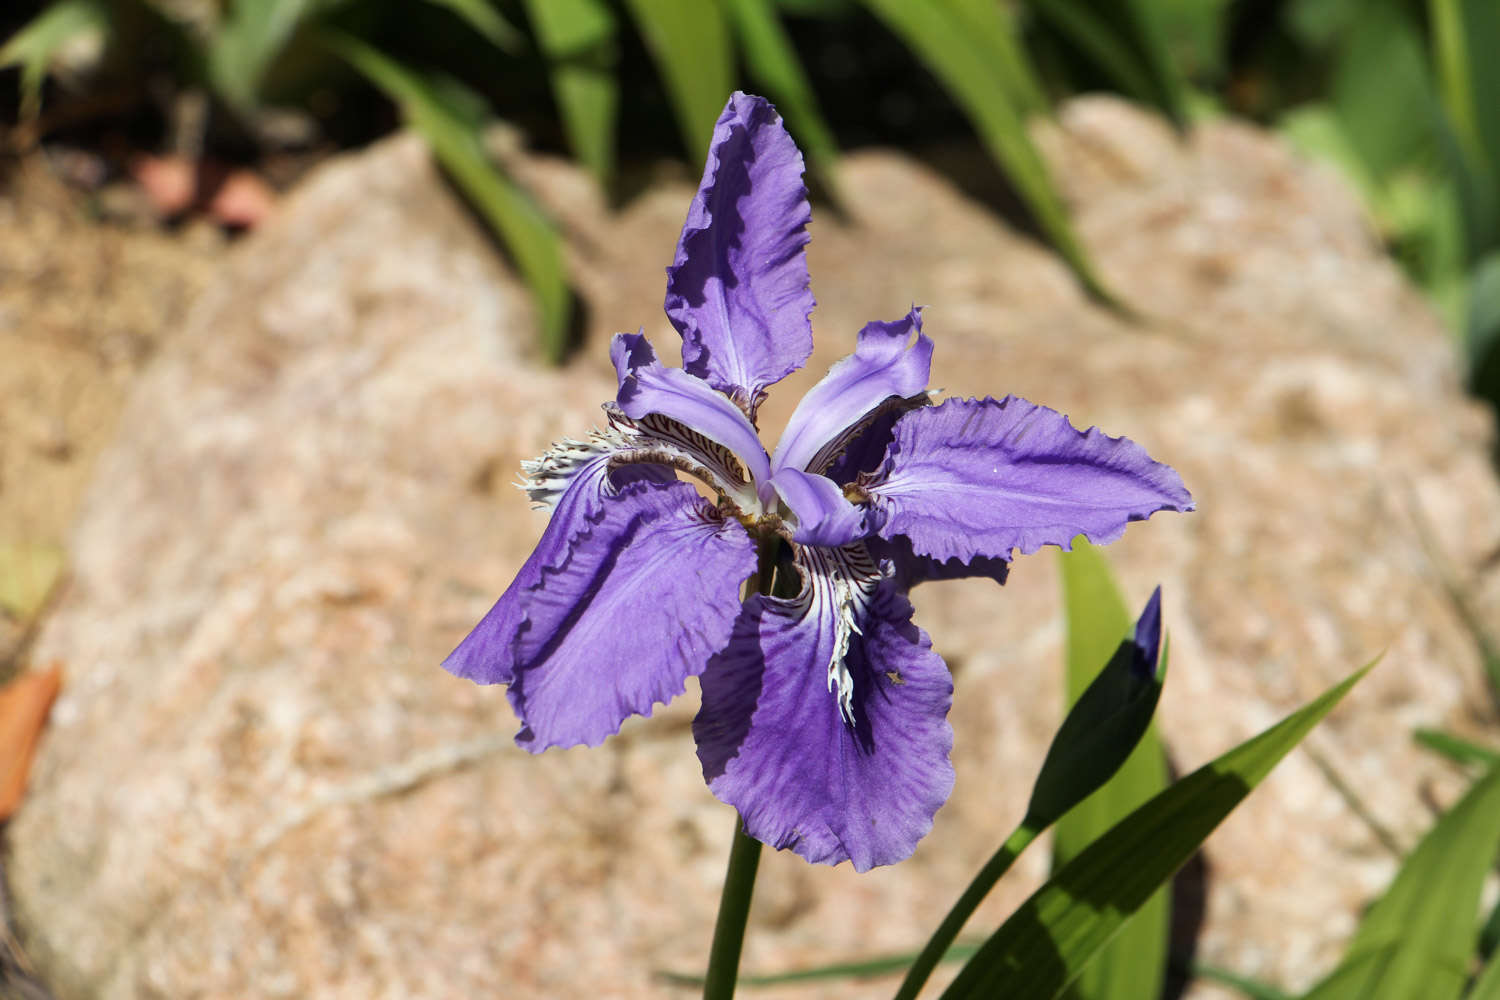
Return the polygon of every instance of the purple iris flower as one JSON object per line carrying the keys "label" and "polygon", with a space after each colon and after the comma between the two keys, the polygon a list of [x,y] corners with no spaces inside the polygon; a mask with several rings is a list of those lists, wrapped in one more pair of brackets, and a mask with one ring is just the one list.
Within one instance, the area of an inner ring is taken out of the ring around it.
{"label": "purple iris flower", "polygon": [[[736,92],[717,122],[703,177],[668,272],[665,311],[683,339],[683,368],[665,367],[641,334],[617,334],[610,349],[620,382],[603,431],[561,443],[525,467],[531,499],[553,511],[540,543],[507,591],[443,666],[479,683],[503,683],[523,725],[516,742],[528,750],[599,744],[631,715],[648,715],[700,676],[703,703],[692,728],[706,779],[715,796],[738,809],[750,836],[824,864],[849,860],[861,871],[907,858],[952,790],[951,674],[913,618],[907,591],[924,580],[980,575],[1003,581],[1012,556],[1083,535],[1100,544],[1120,537],[1127,523],[1161,510],[1189,511],[1193,504],[1177,473],[1128,440],[1073,428],[1062,414],[1015,397],[932,401],[927,388],[933,347],[916,308],[899,320],[866,324],[855,345],[801,401],[773,453],[762,446],[754,422],[766,388],[804,365],[812,350],[803,159],[771,104]],[[779,565],[777,595],[741,594],[759,565]],[[696,477],[716,501],[678,477]]]}

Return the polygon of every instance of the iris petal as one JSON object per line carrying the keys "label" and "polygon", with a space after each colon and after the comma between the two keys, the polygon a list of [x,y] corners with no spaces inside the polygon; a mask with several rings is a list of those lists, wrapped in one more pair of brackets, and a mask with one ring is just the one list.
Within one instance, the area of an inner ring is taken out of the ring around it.
{"label": "iris petal", "polygon": [[668,276],[665,311],[683,337],[684,368],[732,398],[752,418],[765,389],[804,364],[813,347],[809,315],[814,305],[805,256],[810,209],[802,179],[803,158],[772,106],[763,99],[734,93],[715,127],[699,191],[692,202]]}
{"label": "iris petal", "polygon": [[1015,549],[1026,554],[1048,544],[1068,548],[1079,533],[1098,545],[1118,539],[1127,524],[1161,510],[1191,511],[1193,503],[1178,474],[1129,440],[1107,436],[1096,428],[1077,431],[1061,413],[1012,396],[1001,400],[949,400],[939,406],[906,413],[896,424],[885,463],[874,475],[860,479],[883,518],[878,532],[887,539],[905,535],[916,555],[968,562],[979,556],[1009,559]]}
{"label": "iris petal", "polygon": [[589,530],[605,502],[620,489],[637,482],[670,483],[676,478],[670,468],[651,464],[628,465],[611,471],[611,461],[634,446],[630,438],[613,428],[583,441],[563,441],[539,459],[524,464],[528,475],[527,491],[537,504],[552,507],[552,515],[542,537],[514,581],[483,618],[441,665],[450,673],[484,684],[512,682],[517,636],[526,619],[526,607],[529,595],[545,568],[561,566],[567,559],[572,538]]}
{"label": "iris petal", "polygon": [[550,746],[597,745],[632,714],[649,715],[656,703],[665,703],[683,691],[686,678],[701,672],[709,658],[725,646],[740,608],[740,586],[755,567],[754,543],[737,523],[725,521],[686,483],[633,485],[603,504],[597,521],[569,541],[566,561],[541,572],[526,603],[526,626],[518,631],[515,666],[508,694],[523,726],[516,743],[536,753]]}
{"label": "iris petal", "polygon": [[852,681],[853,725],[848,724],[824,683],[822,665],[831,652],[837,631],[815,601],[808,605],[762,597],[750,599],[728,645],[702,676],[703,706],[693,728],[706,778],[715,796],[739,809],[749,834],[777,848],[788,848],[812,862],[835,864],[849,859],[858,872],[905,859],[931,827],[933,816],[951,792],[954,775],[949,759],[953,734],[946,717],[952,701],[951,677],[926,635],[911,622],[911,606],[888,581],[879,585],[844,658]]}
{"label": "iris petal", "polygon": [[772,457],[772,469],[796,468],[821,473],[849,442],[849,434],[856,431],[888,400],[925,399],[934,344],[921,330],[920,310],[914,307],[906,317],[893,322],[870,322],[860,331],[855,352],[836,362],[820,382],[805,395],[793,413]]}
{"label": "iris petal", "polygon": [[793,537],[798,543],[817,546],[840,546],[864,538],[870,533],[865,512],[846,499],[838,486],[827,478],[792,468],[782,470],[772,478],[771,484],[794,516],[796,523]]}
{"label": "iris petal", "polygon": [[621,380],[616,402],[622,411],[633,420],[642,420],[653,414],[668,418],[722,446],[739,458],[756,485],[769,481],[769,460],[754,428],[744,413],[725,396],[700,379],[683,370],[662,365],[643,335],[621,333],[614,337],[610,351]]}

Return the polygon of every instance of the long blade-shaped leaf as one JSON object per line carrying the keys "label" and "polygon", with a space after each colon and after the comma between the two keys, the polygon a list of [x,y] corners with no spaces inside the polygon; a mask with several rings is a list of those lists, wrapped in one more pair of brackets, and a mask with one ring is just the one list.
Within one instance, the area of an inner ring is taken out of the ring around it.
{"label": "long blade-shaped leaf", "polygon": [[[1125,606],[1102,552],[1085,541],[1077,540],[1072,552],[1060,554],[1068,630],[1066,682],[1069,700],[1075,702],[1093,680],[1110,647],[1129,627]],[[1087,1000],[1124,1000],[1159,996],[1166,972],[1170,914],[1169,890],[1165,885],[1152,895],[1115,937],[1085,969],[1069,994]],[[1054,867],[1061,869],[1121,819],[1166,787],[1168,775],[1160,738],[1153,723],[1111,780],[1063,817],[1057,824],[1054,845]]]}
{"label": "long blade-shaped leaf", "polygon": [[241,108],[251,107],[255,103],[261,82],[272,62],[302,22],[317,6],[316,0],[237,0],[231,7],[228,16],[213,35],[208,55],[208,74],[213,87],[230,103]]}
{"label": "long blade-shaped leaf", "polygon": [[49,6],[11,37],[0,50],[0,69],[15,66],[20,66],[21,111],[24,118],[34,118],[40,109],[41,88],[49,65],[57,52],[66,44],[82,35],[93,32],[105,33],[109,26],[109,11],[103,0],[60,0]]}
{"label": "long blade-shaped leaf", "polygon": [[1500,763],[1500,752],[1473,743],[1443,731],[1427,728],[1419,728],[1413,731],[1413,737],[1416,742],[1460,765],[1480,764],[1489,765]]}
{"label": "long blade-shaped leaf", "polygon": [[1500,1000],[1500,956],[1491,958],[1475,981],[1469,992],[1466,996],[1466,1000]]}
{"label": "long blade-shaped leaf", "polygon": [[728,24],[717,0],[628,0],[629,8],[664,81],[690,158],[695,162],[701,160],[709,147],[714,125],[734,85],[734,62]]}
{"label": "long blade-shaped leaf", "polygon": [[552,86],[570,146],[577,157],[601,185],[607,185],[615,170],[615,132],[619,95],[615,69],[618,60],[617,39],[618,25],[613,11],[604,0],[527,0],[527,11],[542,50],[549,63]]}
{"label": "long blade-shaped leaf", "polygon": [[944,994],[945,998],[1025,997],[1040,1000],[1057,997],[1141,905],[1196,851],[1211,832],[1369,669],[1368,665],[1279,723],[1171,786],[1119,823],[1045,883],[989,938]]}
{"label": "long blade-shaped leaf", "polygon": [[1151,597],[1133,632],[1109,654],[1091,645],[1087,653],[1109,657],[1104,665],[1077,696],[1052,741],[1042,765],[1023,821],[973,878],[913,962],[896,996],[896,1000],[914,1000],[939,962],[947,954],[968,919],[1023,850],[1048,827],[1111,779],[1145,734],[1160,698],[1167,654],[1161,639],[1160,590]]}
{"label": "long blade-shaped leaf", "polygon": [[566,350],[571,301],[562,255],[561,240],[552,224],[523,192],[493,165],[483,149],[477,129],[441,90],[420,75],[348,35],[327,34],[324,42],[396,102],[413,128],[427,141],[435,156],[498,235],[537,298],[542,327],[542,349],[550,361],[560,362]]}
{"label": "long blade-shaped leaf", "polygon": [[1020,42],[1020,36],[1013,12],[1008,5],[984,0],[955,0],[952,9],[976,43],[992,54],[989,62],[992,69],[1005,86],[1010,99],[1017,112],[1023,119],[1032,115],[1050,113],[1051,105]]}
{"label": "long blade-shaped leaf", "polygon": [[1426,1000],[1454,1000],[1462,994],[1475,944],[1476,923],[1482,885],[1500,842],[1500,769],[1494,767],[1440,819],[1407,858],[1384,896],[1366,912],[1340,966],[1303,1000],[1404,1000],[1418,996]]}
{"label": "long blade-shaped leaf", "polygon": [[770,0],[725,0],[748,70],[783,115],[789,130],[807,156],[809,166],[827,193],[837,194],[834,166],[838,153],[836,142],[818,107],[812,88]]}
{"label": "long blade-shaped leaf", "polygon": [[426,0],[429,4],[449,9],[496,47],[508,53],[516,53],[525,49],[524,37],[514,26],[499,13],[489,0]]}
{"label": "long blade-shaped leaf", "polygon": [[929,0],[920,4],[902,0],[863,0],[891,30],[916,52],[969,118],[996,164],[1003,170],[1050,241],[1088,291],[1105,302],[1116,302],[1095,272],[1075,234],[1045,164],[1026,131],[1025,123],[1007,86],[1007,76],[994,69],[1001,54],[987,47],[956,9],[960,0]]}
{"label": "long blade-shaped leaf", "polygon": [[1033,8],[1087,55],[1128,95],[1157,107],[1180,125],[1186,123],[1186,89],[1176,65],[1170,57],[1159,26],[1149,7],[1138,0],[1032,0]]}

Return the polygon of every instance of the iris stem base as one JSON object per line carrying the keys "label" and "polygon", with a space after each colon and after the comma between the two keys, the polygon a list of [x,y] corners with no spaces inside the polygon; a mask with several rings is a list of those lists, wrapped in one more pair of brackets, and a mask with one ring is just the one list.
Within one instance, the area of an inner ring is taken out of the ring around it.
{"label": "iris stem base", "polygon": [[734,996],[744,937],[762,846],[761,842],[750,837],[745,833],[742,819],[736,814],[735,830],[724,883],[704,985],[704,1000],[729,1000]]}

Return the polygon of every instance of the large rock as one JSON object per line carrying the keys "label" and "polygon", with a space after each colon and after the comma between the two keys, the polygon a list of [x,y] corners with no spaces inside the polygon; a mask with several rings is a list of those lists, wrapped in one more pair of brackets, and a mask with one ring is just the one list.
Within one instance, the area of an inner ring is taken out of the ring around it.
{"label": "large rock", "polygon": [[[326,165],[239,251],[137,388],[73,539],[75,581],[34,649],[70,670],[27,804],[12,827],[10,874],[28,949],[63,997],[651,996],[663,992],[652,971],[701,966],[734,816],[704,790],[687,730],[697,691],[597,748],[530,756],[508,744],[515,725],[501,692],[450,678],[436,666],[509,581],[543,525],[510,484],[520,460],[595,422],[613,386],[604,337],[642,323],[664,348],[675,341],[660,311],[664,275],[692,186],[665,183],[608,217],[577,173],[555,163],[518,163],[573,233],[573,269],[589,303],[587,345],[566,371],[536,364],[528,299],[408,137]],[[811,251],[819,349],[808,371],[772,393],[769,433],[863,322],[922,303],[938,348],[935,382],[956,395],[1017,392],[1136,439],[1181,470],[1201,510],[1133,526],[1111,555],[1135,604],[1162,581],[1174,660],[1161,725],[1178,768],[1197,766],[1383,650],[1385,660],[1311,742],[1380,821],[1408,844],[1462,783],[1407,740],[1413,724],[1472,727],[1484,701],[1474,646],[1444,592],[1451,575],[1493,614],[1497,590],[1476,565],[1500,534],[1485,419],[1463,398],[1439,321],[1381,253],[1347,191],[1253,128],[1215,122],[1181,145],[1154,120],[1113,101],[1075,102],[1045,141],[1101,270],[1147,317],[1132,325],[1088,302],[1054,258],[910,159],[881,152],[850,157],[843,178],[854,221],[818,214]],[[767,855],[745,965],[762,970],[914,946],[1019,814],[1058,714],[1060,614],[1053,557],[1020,559],[1008,585],[941,584],[919,593],[919,619],[956,671],[956,793],[911,861],[863,876]],[[1295,987],[1324,969],[1394,861],[1307,755],[1296,754],[1209,843],[1200,958]],[[1044,852],[1031,853],[982,916],[991,925],[1045,874]]]}

